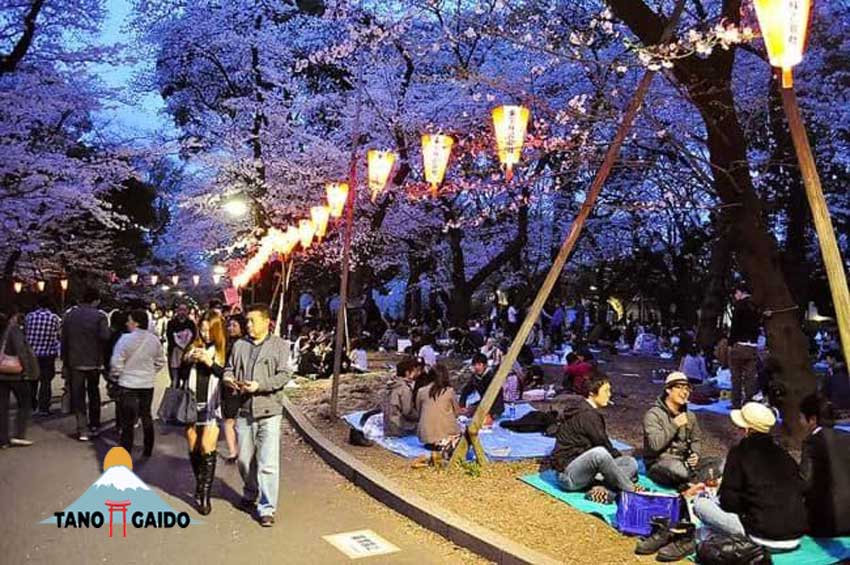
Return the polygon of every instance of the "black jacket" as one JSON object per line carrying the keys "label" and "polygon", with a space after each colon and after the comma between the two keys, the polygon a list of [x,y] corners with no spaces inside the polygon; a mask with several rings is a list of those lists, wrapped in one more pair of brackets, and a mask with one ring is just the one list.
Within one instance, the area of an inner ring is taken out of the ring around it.
{"label": "black jacket", "polygon": [[721,509],[738,515],[747,533],[765,539],[778,541],[798,538],[806,532],[806,512],[803,496],[804,486],[797,463],[766,434],[754,433],[741,440],[739,444],[731,448],[728,454],[719,491]]}
{"label": "black jacket", "polygon": [[800,467],[800,471],[806,486],[805,497],[811,534],[817,537],[833,537],[850,535],[850,434],[837,431],[831,428],[824,428],[808,436],[803,443]]}
{"label": "black jacket", "polygon": [[740,342],[756,343],[759,336],[759,329],[761,325],[761,317],[755,306],[752,302],[751,298],[747,297],[736,302],[734,306],[730,331],[729,341],[730,345]]}
{"label": "black jacket", "polygon": [[576,405],[565,408],[555,436],[556,444],[552,453],[553,466],[559,471],[563,471],[572,461],[585,452],[595,447],[603,447],[615,458],[622,454],[613,447],[607,435],[604,417],[598,410],[593,408],[586,400],[582,400]]}
{"label": "black jacket", "polygon": [[[480,377],[473,374],[461,391],[460,396],[460,405],[465,407],[467,398],[473,391],[477,392],[482,399],[494,376],[493,371],[489,369]],[[489,411],[489,415],[495,419],[502,415],[504,411],[504,402],[502,390],[500,389]]]}

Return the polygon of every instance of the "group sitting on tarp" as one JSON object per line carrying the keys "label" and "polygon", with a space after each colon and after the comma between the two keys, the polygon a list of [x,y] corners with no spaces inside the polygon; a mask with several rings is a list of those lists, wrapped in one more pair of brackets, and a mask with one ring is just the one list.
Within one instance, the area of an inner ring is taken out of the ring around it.
{"label": "group sitting on tarp", "polygon": [[[659,561],[675,561],[694,553],[697,547],[694,518],[711,531],[723,536],[736,536],[738,551],[743,543],[775,552],[796,550],[805,534],[821,537],[850,536],[850,435],[832,429],[833,411],[828,399],[813,395],[804,400],[800,409],[808,430],[799,465],[770,435],[777,418],[773,410],[759,403],[751,402],[730,413],[731,420],[743,435],[739,443],[730,449],[724,463],[702,455],[701,431],[695,415],[686,408],[693,387],[684,373],[672,372],[666,379],[663,393],[643,416],[644,458],[648,477],[660,488],[667,487],[679,492],[686,502],[682,517],[653,520],[651,534],[637,542],[636,553],[645,555],[656,553]],[[587,491],[586,499],[613,504],[620,492],[633,493],[645,490],[638,484],[638,463],[633,457],[624,455],[612,446],[601,410],[608,405],[611,394],[611,382],[598,372],[589,382],[585,399],[564,411],[556,425],[556,444],[551,457],[560,488],[566,491]]]}

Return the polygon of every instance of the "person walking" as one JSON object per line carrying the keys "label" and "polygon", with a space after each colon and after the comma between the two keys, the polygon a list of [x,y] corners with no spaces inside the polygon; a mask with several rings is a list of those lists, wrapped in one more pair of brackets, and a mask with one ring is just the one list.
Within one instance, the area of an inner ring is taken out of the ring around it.
{"label": "person walking", "polygon": [[[12,446],[29,446],[34,443],[26,438],[27,427],[31,417],[32,406],[31,383],[39,378],[38,361],[19,326],[17,314],[5,312],[0,314],[0,366],[0,450]],[[15,395],[17,406],[15,433],[10,438],[9,429],[10,405],[10,393]]]}
{"label": "person walking", "polygon": [[149,317],[144,309],[137,309],[130,312],[126,321],[127,333],[123,334],[116,343],[110,360],[110,371],[113,378],[117,378],[120,393],[117,402],[121,404],[119,425],[121,446],[131,454],[134,443],[134,428],[137,420],[141,418],[144,437],[144,447],[143,456],[148,458],[152,455],[154,443],[154,428],[151,410],[155,378],[165,365],[164,352],[159,338],[149,330]]}
{"label": "person walking", "polygon": [[169,370],[172,386],[179,387],[188,376],[188,368],[183,366],[183,358],[188,347],[197,337],[197,326],[189,316],[189,308],[187,304],[181,303],[176,306],[175,316],[166,324],[166,335],[168,350]]}
{"label": "person walking", "polygon": [[76,417],[78,440],[87,442],[90,436],[98,433],[101,413],[100,378],[103,362],[103,353],[111,334],[106,314],[98,309],[100,302],[100,293],[95,289],[89,289],[84,294],[82,303],[68,312],[62,325],[62,333],[61,345],[63,368],[67,367],[69,375],[71,392],[71,408]]}
{"label": "person walking", "polygon": [[219,433],[217,419],[220,415],[221,394],[220,389],[220,379],[223,375],[226,362],[226,340],[223,316],[211,311],[200,321],[198,336],[184,354],[184,363],[188,368],[188,388],[192,391],[197,402],[197,423],[185,427],[190,460],[196,480],[195,501],[200,514],[205,515],[211,513],[211,492],[214,479],[217,460],[217,444]]}
{"label": "person walking", "polygon": [[270,334],[270,311],[266,304],[256,304],[249,307],[247,313],[247,324],[248,336],[235,342],[224,372],[224,384],[242,393],[243,401],[239,408],[237,420],[237,432],[239,440],[238,468],[244,484],[242,507],[251,511],[256,509],[262,527],[273,527],[278,498],[280,429],[282,418],[283,388],[290,377],[287,367],[288,347],[281,337]]}
{"label": "person walking", "polygon": [[26,316],[24,325],[26,338],[38,362],[40,378],[36,381],[32,381],[32,408],[37,410],[36,415],[47,417],[50,413],[50,404],[52,396],[52,381],[55,375],[55,363],[59,350],[61,335],[61,318],[53,312],[49,298],[42,294],[39,298],[37,308]]}
{"label": "person walking", "polygon": [[[235,463],[238,457],[238,445],[235,427],[236,419],[241,401],[239,393],[230,387],[221,387],[221,408],[223,421],[222,425],[228,452],[224,462],[230,464]],[[234,344],[240,339],[246,335],[246,320],[240,313],[227,318],[227,339],[226,358],[229,358]]]}

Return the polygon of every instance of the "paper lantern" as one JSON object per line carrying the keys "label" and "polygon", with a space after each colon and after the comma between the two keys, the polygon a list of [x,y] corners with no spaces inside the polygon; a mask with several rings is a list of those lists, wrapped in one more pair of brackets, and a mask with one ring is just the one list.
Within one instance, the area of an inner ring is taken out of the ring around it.
{"label": "paper lantern", "polygon": [[317,239],[321,242],[326,233],[330,213],[328,207],[324,206],[315,206],[311,208],[311,218],[314,224]]}
{"label": "paper lantern", "polygon": [[291,226],[284,232],[282,246],[280,251],[285,257],[288,256],[299,242],[300,236],[299,230],[292,226]]}
{"label": "paper lantern", "polygon": [[171,278],[172,284],[175,286],[177,286],[179,282],[179,276],[177,275],[173,275]]}
{"label": "paper lantern", "polygon": [[341,216],[348,198],[349,188],[348,183],[326,183],[326,189],[328,205],[331,217],[337,218]]}
{"label": "paper lantern", "polygon": [[19,281],[15,281],[13,285],[15,293],[21,294],[20,293],[22,292],[23,288],[23,283]]}
{"label": "paper lantern", "polygon": [[150,281],[152,286],[156,286],[159,279],[158,275],[154,274],[150,276]]}
{"label": "paper lantern", "polygon": [[429,135],[427,134],[422,136],[422,151],[423,155],[425,180],[429,183],[431,187],[432,195],[436,196],[438,187],[443,181],[449,160],[454,141],[452,137],[445,135]]}
{"label": "paper lantern", "polygon": [[308,249],[312,242],[315,231],[315,226],[311,219],[300,219],[298,229],[300,243],[303,249]]}
{"label": "paper lantern", "polygon": [[396,154],[390,151],[378,150],[369,150],[367,154],[368,174],[368,180],[373,203],[377,197],[385,188],[387,184],[396,160]]}
{"label": "paper lantern", "polygon": [[494,109],[492,113],[498,158],[505,168],[506,180],[511,181],[513,166],[520,162],[522,147],[525,141],[526,131],[530,113],[528,109],[522,106],[512,105],[502,105]]}
{"label": "paper lantern", "polygon": [[214,273],[212,276],[213,281],[215,285],[218,285],[220,281],[222,275],[217,273]]}
{"label": "paper lantern", "polygon": [[137,284],[139,277],[140,276],[136,273],[134,273],[130,275],[129,279],[132,285],[133,283],[133,285]]}
{"label": "paper lantern", "polygon": [[69,284],[69,280],[64,277],[60,279],[59,283],[62,290],[63,291],[67,291]]}
{"label": "paper lantern", "polygon": [[200,276],[196,274],[192,276],[193,284],[194,286],[198,286],[200,282]]}
{"label": "paper lantern", "polygon": [[46,286],[46,282],[42,280],[38,280],[36,284],[37,288],[39,292],[43,292],[44,291]]}
{"label": "paper lantern", "polygon": [[791,68],[802,61],[802,56],[805,48],[808,24],[811,7],[811,0],[753,0],[760,29],[771,65],[782,69],[782,88],[789,88],[793,86],[793,82]]}

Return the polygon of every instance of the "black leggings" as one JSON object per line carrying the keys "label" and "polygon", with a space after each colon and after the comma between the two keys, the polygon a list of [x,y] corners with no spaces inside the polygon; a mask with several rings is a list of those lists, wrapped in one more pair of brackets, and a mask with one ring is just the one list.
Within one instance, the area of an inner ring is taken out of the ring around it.
{"label": "black leggings", "polygon": [[152,401],[154,389],[131,389],[122,387],[120,400],[121,406],[121,420],[120,424],[121,434],[121,446],[131,453],[134,442],[134,427],[137,420],[141,417],[144,437],[144,453],[147,457],[152,454],[154,442],[154,428],[151,410]]}

